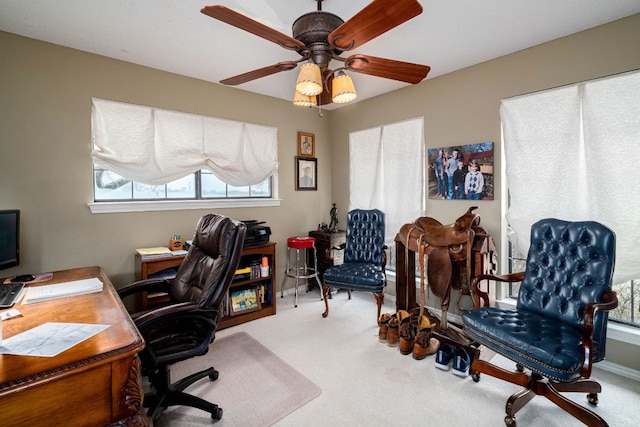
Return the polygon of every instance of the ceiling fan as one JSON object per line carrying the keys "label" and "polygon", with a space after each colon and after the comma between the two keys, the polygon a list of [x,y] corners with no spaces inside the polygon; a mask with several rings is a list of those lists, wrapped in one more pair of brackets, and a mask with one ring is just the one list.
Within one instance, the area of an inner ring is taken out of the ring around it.
{"label": "ceiling fan", "polygon": [[[355,89],[350,77],[345,74],[344,70],[415,84],[423,80],[430,70],[429,66],[358,54],[342,57],[343,52],[355,49],[374,38],[422,13],[422,6],[415,0],[374,0],[346,22],[336,15],[322,10],[322,0],[317,0],[317,11],[302,15],[292,25],[292,37],[280,32],[224,6],[218,5],[206,6],[200,11],[204,14],[275,43],[286,49],[297,51],[302,57],[296,61],[284,61],[222,80],[220,83],[227,85],[238,85],[279,72],[293,70],[301,61],[306,63],[302,65],[296,88],[296,96],[303,94],[306,100],[298,105],[324,105],[334,102],[349,102],[355,98]],[[348,79],[351,89],[337,88],[333,80],[342,82]],[[332,60],[342,61],[344,65],[334,70],[330,69],[329,65]]]}

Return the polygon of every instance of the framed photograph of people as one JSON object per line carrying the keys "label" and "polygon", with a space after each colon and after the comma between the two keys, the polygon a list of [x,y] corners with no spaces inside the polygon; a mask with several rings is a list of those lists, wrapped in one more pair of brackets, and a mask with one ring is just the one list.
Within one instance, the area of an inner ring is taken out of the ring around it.
{"label": "framed photograph of people", "polygon": [[317,159],[307,158],[297,156],[296,159],[295,189],[299,191],[317,191]]}
{"label": "framed photograph of people", "polygon": [[494,160],[493,141],[473,144],[428,149],[428,199],[455,200],[494,200],[494,177],[493,170]]}
{"label": "framed photograph of people", "polygon": [[314,134],[310,133],[302,132],[298,132],[298,150],[298,156],[303,157],[307,157],[311,158],[315,157],[315,138]]}
{"label": "framed photograph of people", "polygon": [[255,288],[247,288],[249,289],[235,290],[230,293],[231,302],[230,307],[231,314],[233,315],[255,311],[260,310],[261,306],[258,290]]}

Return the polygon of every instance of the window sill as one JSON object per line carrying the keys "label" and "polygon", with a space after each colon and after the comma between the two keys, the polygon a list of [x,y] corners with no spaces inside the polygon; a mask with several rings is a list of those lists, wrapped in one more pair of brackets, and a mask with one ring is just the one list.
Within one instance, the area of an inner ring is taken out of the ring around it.
{"label": "window sill", "polygon": [[183,210],[196,209],[225,208],[275,207],[280,206],[281,199],[253,199],[234,199],[212,200],[179,200],[173,201],[169,200],[155,201],[137,201],[115,202],[95,202],[87,204],[92,213],[114,213],[135,212],[158,211]]}

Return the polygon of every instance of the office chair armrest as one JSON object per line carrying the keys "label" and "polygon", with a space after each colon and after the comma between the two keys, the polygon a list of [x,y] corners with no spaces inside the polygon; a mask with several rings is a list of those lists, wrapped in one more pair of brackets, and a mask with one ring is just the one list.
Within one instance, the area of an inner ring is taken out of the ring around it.
{"label": "office chair armrest", "polygon": [[482,301],[482,307],[489,307],[489,297],[488,293],[483,290],[479,287],[481,281],[485,280],[489,281],[504,282],[521,282],[524,278],[524,272],[518,272],[516,273],[507,274],[501,275],[494,275],[486,274],[480,275],[474,278],[472,282],[473,291],[476,296]]}
{"label": "office chair armrest", "polygon": [[184,302],[156,308],[140,315],[135,320],[136,325],[141,331],[152,326],[156,326],[161,323],[174,322],[179,319],[191,319],[204,320],[209,324],[213,318],[214,325],[217,318],[218,309],[214,307],[203,308],[199,307],[198,303],[192,302]]}
{"label": "office chair armrest", "polygon": [[147,280],[142,280],[131,283],[122,287],[117,290],[119,296],[122,299],[128,296],[136,294],[140,292],[163,292],[168,293],[171,285],[169,281],[162,279],[145,279]]}
{"label": "office chair armrest", "polygon": [[593,346],[593,334],[595,315],[598,310],[606,311],[614,309],[618,306],[618,301],[616,291],[605,291],[602,295],[602,302],[600,303],[589,304],[585,307],[584,320],[584,328],[582,340],[582,344],[584,355],[584,359],[582,369],[582,376],[586,378],[590,377],[593,361],[593,354],[592,350]]}

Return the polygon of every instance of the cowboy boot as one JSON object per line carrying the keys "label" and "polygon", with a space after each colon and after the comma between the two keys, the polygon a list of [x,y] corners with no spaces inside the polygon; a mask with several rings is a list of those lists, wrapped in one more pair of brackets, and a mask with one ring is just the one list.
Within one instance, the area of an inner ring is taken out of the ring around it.
{"label": "cowboy boot", "polygon": [[378,341],[382,343],[387,341],[388,329],[388,325],[389,321],[391,318],[391,314],[387,313],[385,313],[380,316],[378,323],[379,326]]}
{"label": "cowboy boot", "polygon": [[411,353],[414,345],[414,336],[415,334],[413,325],[411,321],[411,315],[408,311],[404,310],[399,310],[397,313],[399,324],[399,345],[401,354],[406,355]]}
{"label": "cowboy boot", "polygon": [[437,339],[432,337],[432,332],[436,325],[436,322],[431,322],[427,316],[424,315],[419,317],[418,326],[418,333],[416,334],[412,357],[417,360],[421,360],[428,356],[436,353],[439,347],[440,343]]}
{"label": "cowboy boot", "polygon": [[399,336],[398,332],[399,328],[399,324],[397,316],[395,314],[391,316],[387,324],[388,328],[387,337],[387,345],[390,347],[397,347],[399,344]]}

